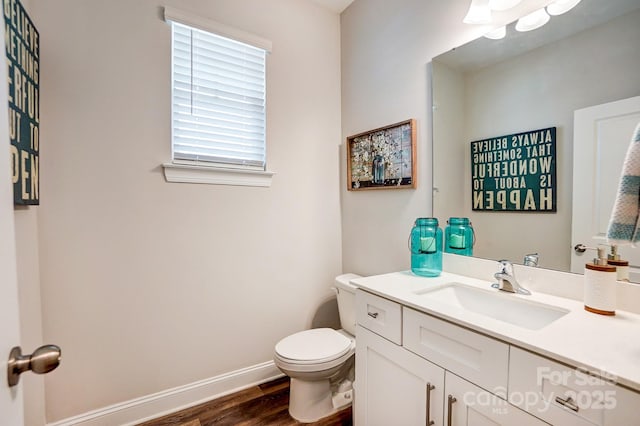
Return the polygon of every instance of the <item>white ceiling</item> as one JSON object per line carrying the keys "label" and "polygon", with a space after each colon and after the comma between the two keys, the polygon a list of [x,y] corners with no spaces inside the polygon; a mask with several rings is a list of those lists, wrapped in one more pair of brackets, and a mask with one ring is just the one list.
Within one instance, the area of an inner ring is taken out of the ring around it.
{"label": "white ceiling", "polygon": [[329,10],[330,10],[339,14],[351,4],[355,0],[311,0],[314,2],[324,7]]}
{"label": "white ceiling", "polygon": [[577,33],[602,24],[614,18],[640,10],[640,0],[582,0],[577,6],[568,13],[558,16],[552,16],[549,22],[537,31],[519,32],[514,29],[515,23],[509,24],[507,28],[508,36],[500,40],[492,40],[482,37],[445,53],[433,59],[461,71],[467,71],[482,68],[505,60],[509,58],[568,37]]}

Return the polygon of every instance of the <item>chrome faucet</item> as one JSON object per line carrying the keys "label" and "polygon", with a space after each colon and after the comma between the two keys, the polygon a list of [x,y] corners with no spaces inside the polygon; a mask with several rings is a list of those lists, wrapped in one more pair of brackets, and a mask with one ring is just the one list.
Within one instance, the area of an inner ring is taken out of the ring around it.
{"label": "chrome faucet", "polygon": [[529,295],[532,293],[520,285],[516,279],[515,276],[512,263],[507,260],[499,260],[500,270],[493,275],[497,279],[497,283],[492,284],[492,287],[503,291],[525,295]]}
{"label": "chrome faucet", "polygon": [[525,266],[536,267],[538,266],[539,258],[539,254],[537,253],[533,253],[529,254],[525,254],[523,263]]}

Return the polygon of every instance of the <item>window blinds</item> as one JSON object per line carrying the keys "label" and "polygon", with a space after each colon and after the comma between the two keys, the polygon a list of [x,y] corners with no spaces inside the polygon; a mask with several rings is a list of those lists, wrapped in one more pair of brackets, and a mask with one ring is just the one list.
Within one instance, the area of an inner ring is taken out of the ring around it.
{"label": "window blinds", "polygon": [[172,21],[173,41],[172,136],[173,160],[191,160],[228,165],[235,165],[264,170],[266,161],[265,138],[265,68],[266,50]]}

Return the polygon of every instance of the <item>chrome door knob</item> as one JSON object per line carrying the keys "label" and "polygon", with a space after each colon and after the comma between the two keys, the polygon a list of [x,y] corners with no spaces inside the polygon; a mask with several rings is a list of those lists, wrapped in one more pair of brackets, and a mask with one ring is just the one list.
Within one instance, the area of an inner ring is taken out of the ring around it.
{"label": "chrome door knob", "polygon": [[577,254],[581,254],[585,252],[589,247],[588,247],[581,243],[578,244],[574,246],[574,250]]}
{"label": "chrome door knob", "polygon": [[35,350],[32,355],[22,355],[22,351],[20,347],[15,347],[11,350],[7,366],[7,375],[9,387],[14,386],[19,383],[20,374],[30,370],[37,374],[45,374],[57,368],[60,363],[61,357],[61,349],[55,345],[44,345]]}

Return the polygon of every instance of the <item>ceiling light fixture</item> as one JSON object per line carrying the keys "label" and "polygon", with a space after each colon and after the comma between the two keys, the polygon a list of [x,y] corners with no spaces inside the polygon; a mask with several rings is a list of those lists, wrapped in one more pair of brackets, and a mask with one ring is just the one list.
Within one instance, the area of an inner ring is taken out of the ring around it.
{"label": "ceiling light fixture", "polygon": [[471,24],[485,24],[491,22],[491,10],[489,6],[489,0],[472,0],[471,4],[467,13],[467,14],[463,20],[464,23]]}
{"label": "ceiling light fixture", "polygon": [[549,14],[555,16],[560,15],[567,12],[577,5],[582,0],[557,0],[552,3],[548,5],[546,9]]}
{"label": "ceiling light fixture", "polygon": [[522,0],[490,0],[489,4],[491,9],[497,11],[502,11],[510,9],[521,3]]}
{"label": "ceiling light fixture", "polygon": [[550,17],[547,13],[544,8],[543,8],[524,16],[520,18],[517,22],[515,27],[517,31],[524,32],[534,30],[543,26],[549,21]]}
{"label": "ceiling light fixture", "polygon": [[505,37],[506,35],[506,26],[502,26],[488,32],[488,33],[484,34],[484,37],[495,40],[501,39]]}

